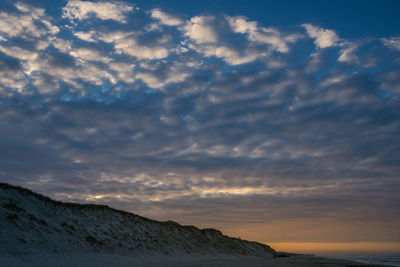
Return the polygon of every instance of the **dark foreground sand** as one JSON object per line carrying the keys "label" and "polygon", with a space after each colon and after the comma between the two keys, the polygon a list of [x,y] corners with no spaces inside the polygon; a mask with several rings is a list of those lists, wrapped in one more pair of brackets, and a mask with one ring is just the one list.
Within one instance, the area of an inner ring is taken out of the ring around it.
{"label": "dark foreground sand", "polygon": [[[368,267],[366,266],[375,267],[384,267],[381,265],[371,265],[359,263],[343,260],[337,260],[318,257],[301,255],[284,258],[275,258],[271,259],[257,258],[227,259],[209,259],[199,260],[197,263],[196,260],[186,262],[182,261],[178,266],[176,261],[169,264],[162,266],[177,266],[200,267],[204,266],[209,267],[228,267],[232,266],[261,267],[326,267]],[[154,266],[152,265],[144,265],[147,266]]]}
{"label": "dark foreground sand", "polygon": [[371,265],[342,260],[329,259],[304,255],[299,255],[283,258],[274,258],[270,259],[260,258],[218,258],[196,257],[177,257],[177,258],[153,256],[136,258],[111,255],[86,255],[66,256],[42,255],[19,257],[4,256],[0,255],[0,266],[5,267],[23,267],[27,266],[32,267],[38,266],[43,267],[51,266],[62,267],[75,267],[79,266],[86,267],[101,267],[105,266],[138,267],[193,267],[233,267],[238,266],[253,267],[369,267],[383,267],[383,265]]}

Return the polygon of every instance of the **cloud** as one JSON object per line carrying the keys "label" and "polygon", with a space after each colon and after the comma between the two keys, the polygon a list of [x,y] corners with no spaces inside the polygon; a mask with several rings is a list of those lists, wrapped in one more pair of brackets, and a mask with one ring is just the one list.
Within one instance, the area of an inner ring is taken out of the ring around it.
{"label": "cloud", "polygon": [[[381,234],[398,233],[398,193],[399,153],[398,94],[400,85],[397,49],[388,49],[397,38],[366,41],[341,39],[332,31],[309,24],[305,27],[309,36],[314,39],[318,50],[301,41],[305,34],[298,27],[272,28],[240,16],[234,17],[211,14],[195,16],[188,21],[169,15],[160,10],[123,9],[120,2],[99,2],[98,8],[106,3],[114,5],[118,12],[109,8],[103,15],[77,7],[79,3],[87,3],[92,9],[95,2],[72,1],[65,6],[75,23],[46,13],[47,8],[38,9],[24,4],[16,4],[6,12],[1,10],[0,50],[0,177],[2,181],[24,185],[62,200],[105,203],[159,219],[176,219],[182,222],[201,225],[222,223],[225,229],[259,226],[266,240],[273,228],[283,224],[290,230],[296,224],[311,226],[310,218],[319,218],[317,222],[332,221],[338,224],[372,222],[356,231],[361,236],[377,225],[383,229]],[[312,233],[316,239],[325,230],[320,227]],[[115,23],[113,16],[119,12],[120,23]],[[288,235],[284,230],[275,235]]]}
{"label": "cloud", "polygon": [[3,94],[12,94],[12,90],[7,90],[7,88],[11,89],[15,89],[21,92],[23,91],[26,84],[22,70],[22,67],[19,61],[9,57],[5,57],[0,54],[0,69],[1,67],[0,76],[0,82],[1,86],[0,93]]}
{"label": "cloud", "polygon": [[325,29],[315,26],[311,24],[303,24],[302,26],[305,28],[307,33],[309,37],[315,39],[314,44],[319,48],[325,48],[333,46],[335,46],[339,40],[339,38],[335,32],[333,30]]}
{"label": "cloud", "polygon": [[199,44],[212,43],[216,43],[218,40],[217,35],[210,23],[214,22],[213,21],[213,17],[207,16],[198,16],[191,18],[191,19],[185,26],[185,35]]}
{"label": "cloud", "polygon": [[20,60],[28,61],[32,61],[36,59],[37,59],[38,55],[36,52],[28,50],[25,50],[18,47],[2,47],[4,46],[0,47],[0,51],[5,54],[12,57],[16,58]]}
{"label": "cloud", "polygon": [[257,22],[253,21],[247,21],[247,19],[243,17],[228,17],[228,21],[235,32],[242,33],[242,34],[249,33],[253,33],[257,31],[258,29],[258,27]]}
{"label": "cloud", "polygon": [[88,42],[96,42],[96,40],[91,37],[95,35],[95,32],[93,31],[89,31],[91,32],[74,32],[74,35],[80,39]]}
{"label": "cloud", "polygon": [[391,92],[391,94],[395,94],[397,97],[400,92],[400,78],[399,71],[396,69],[391,69],[389,70],[384,72],[380,74],[381,82],[381,87],[388,91],[386,92]]}
{"label": "cloud", "polygon": [[238,65],[251,62],[255,60],[262,55],[256,51],[249,51],[240,52],[225,46],[220,46],[215,49],[215,54],[213,54],[217,57],[223,58],[228,64],[233,65]]}
{"label": "cloud", "polygon": [[[113,39],[117,53],[124,53],[135,57],[139,59],[161,59],[167,57],[169,53],[168,49],[163,46],[164,41],[160,40],[156,45],[151,47],[139,44],[135,37],[131,36],[125,36],[127,37]],[[104,40],[105,41],[109,40],[106,36]]]}
{"label": "cloud", "polygon": [[238,33],[247,34],[250,41],[263,44],[267,44],[271,45],[272,49],[278,51],[282,53],[286,53],[289,51],[288,44],[294,42],[299,38],[299,34],[294,34],[286,36],[282,36],[280,32],[276,29],[272,28],[258,27],[256,22],[247,21],[246,18],[238,16],[240,17],[228,17],[228,21],[233,30]]}
{"label": "cloud", "polygon": [[268,59],[271,64],[277,66],[282,65],[277,59],[267,58],[273,51],[277,51],[281,53],[289,53],[289,44],[296,42],[300,35],[296,34],[282,34],[279,30],[272,28],[259,27],[256,22],[252,22],[243,17],[235,17],[223,16],[219,18],[211,16],[198,16],[191,19],[184,28],[184,35],[188,37],[190,41],[187,45],[186,51],[192,49],[201,54],[207,57],[215,57],[220,58],[230,65],[239,65],[249,63],[261,59]]}
{"label": "cloud", "polygon": [[72,49],[72,45],[70,41],[65,40],[57,38],[52,41],[52,45],[60,51],[64,53],[69,53]]}
{"label": "cloud", "polygon": [[94,49],[82,48],[77,48],[79,49],[72,50],[70,51],[70,55],[80,60],[95,61],[103,62],[106,63],[110,61],[110,59],[101,55],[100,51]]}
{"label": "cloud", "polygon": [[115,52],[119,54],[125,54],[136,57],[138,59],[160,59],[164,58],[168,56],[169,52],[166,46],[168,42],[168,39],[162,36],[149,45],[143,45],[139,43],[141,36],[137,36],[134,32],[124,32],[120,31],[104,33],[96,33],[93,31],[84,33],[80,32],[74,34],[81,39],[88,41],[95,41],[99,40],[108,43],[113,43],[115,48]]}
{"label": "cloud", "polygon": [[394,37],[390,38],[383,38],[381,39],[384,44],[385,45],[393,49],[400,50],[400,37]]}
{"label": "cloud", "polygon": [[183,22],[182,20],[176,17],[166,13],[157,8],[158,9],[155,9],[151,10],[151,17],[152,17],[159,20],[162,24],[170,26],[178,26],[182,24]]}
{"label": "cloud", "polygon": [[177,83],[184,82],[190,75],[190,69],[189,64],[183,64],[180,62],[175,62],[161,61],[154,64],[141,62],[140,66],[142,70],[137,73],[135,77],[142,80],[149,87],[157,89],[161,89],[168,84],[173,83]]}
{"label": "cloud", "polygon": [[358,47],[358,45],[351,43],[347,42],[349,43],[341,43],[340,46],[344,47],[339,51],[340,55],[338,59],[339,62],[354,63],[358,61],[358,58],[355,54],[355,52]]}
{"label": "cloud", "polygon": [[7,37],[37,38],[41,37],[45,35],[51,35],[59,33],[59,28],[55,26],[50,22],[48,17],[44,14],[44,9],[31,7],[19,2],[15,3],[15,8],[20,12],[15,14],[11,13],[0,12],[0,33],[2,33]]}
{"label": "cloud", "polygon": [[67,4],[63,9],[63,18],[67,18],[71,20],[84,20],[90,18],[90,16],[94,16],[102,20],[114,20],[123,23],[127,23],[127,18],[126,14],[132,11],[133,7],[128,4],[120,2],[94,2],[88,1],[70,0]]}
{"label": "cloud", "polygon": [[128,83],[133,83],[135,80],[132,70],[133,69],[135,65],[121,62],[110,62],[109,65],[110,70],[113,71],[117,74],[115,78],[118,80]]}

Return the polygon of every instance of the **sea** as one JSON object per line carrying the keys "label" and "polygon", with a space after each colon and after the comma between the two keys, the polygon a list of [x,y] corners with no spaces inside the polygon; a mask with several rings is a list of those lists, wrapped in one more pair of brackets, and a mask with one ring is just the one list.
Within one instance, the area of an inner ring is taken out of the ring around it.
{"label": "sea", "polygon": [[364,263],[373,264],[385,266],[385,265],[390,266],[398,266],[400,267],[400,255],[394,255],[390,256],[390,255],[381,256],[377,256],[373,255],[375,256],[324,256],[326,257],[338,259],[344,259],[353,261],[361,263]]}
{"label": "sea", "polygon": [[308,254],[336,259],[343,259],[363,263],[373,264],[383,266],[395,266],[400,267],[400,242],[272,242],[266,243],[278,251],[287,251],[302,254]]}

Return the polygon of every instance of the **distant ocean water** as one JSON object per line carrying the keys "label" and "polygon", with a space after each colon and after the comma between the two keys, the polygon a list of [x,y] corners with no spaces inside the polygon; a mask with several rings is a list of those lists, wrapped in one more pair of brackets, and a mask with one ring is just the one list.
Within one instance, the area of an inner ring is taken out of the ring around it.
{"label": "distant ocean water", "polygon": [[351,257],[347,256],[343,257],[338,256],[333,258],[338,258],[351,260],[356,262],[372,264],[386,265],[391,266],[398,266],[400,267],[400,255],[395,255],[397,256],[355,256]]}
{"label": "distant ocean water", "polygon": [[356,262],[380,265],[396,266],[400,267],[400,242],[271,242],[266,244],[268,244],[278,251],[287,251],[302,254],[310,254],[327,258],[351,260]]}

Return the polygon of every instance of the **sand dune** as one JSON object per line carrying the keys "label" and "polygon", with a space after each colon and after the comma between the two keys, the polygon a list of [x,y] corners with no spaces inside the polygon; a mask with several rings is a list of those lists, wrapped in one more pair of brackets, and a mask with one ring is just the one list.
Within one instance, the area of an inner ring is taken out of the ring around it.
{"label": "sand dune", "polygon": [[294,255],[277,252],[267,245],[225,236],[220,231],[213,229],[199,229],[193,226],[183,226],[172,221],[162,222],[152,220],[130,213],[118,210],[105,206],[59,202],[31,191],[27,189],[0,183],[0,266],[58,266],[92,266],[96,267],[109,266],[214,266],[218,267],[229,266],[270,266],[274,267],[299,266],[346,266],[351,267],[372,265],[366,265],[301,255]]}

